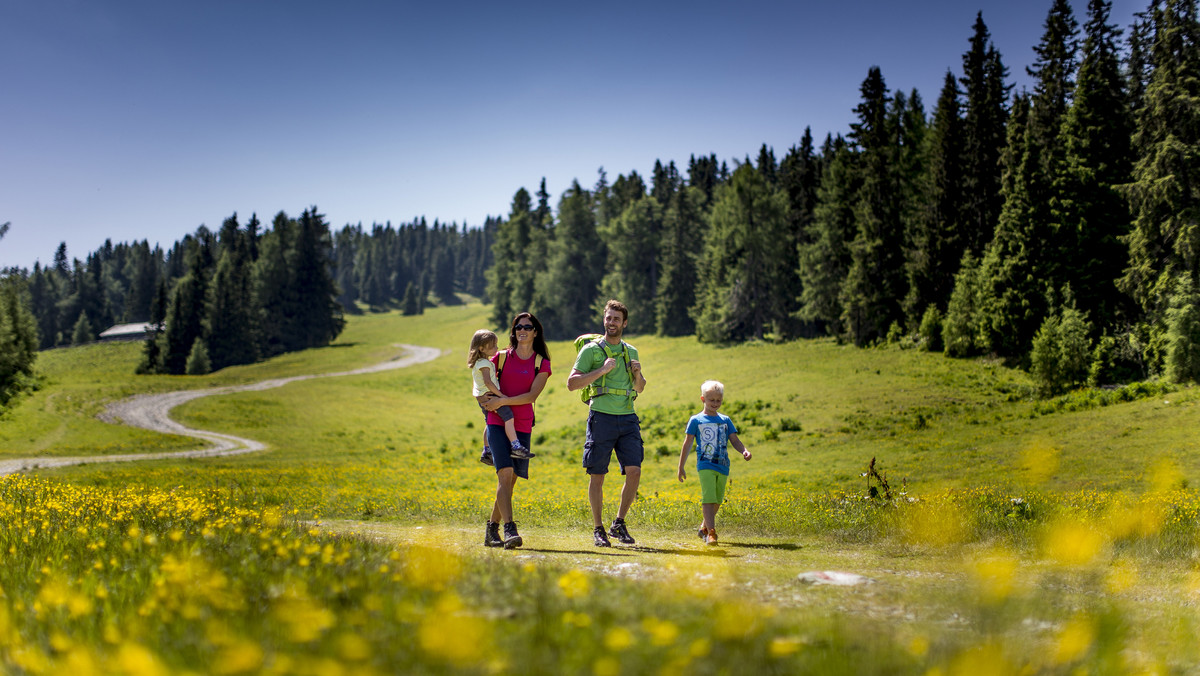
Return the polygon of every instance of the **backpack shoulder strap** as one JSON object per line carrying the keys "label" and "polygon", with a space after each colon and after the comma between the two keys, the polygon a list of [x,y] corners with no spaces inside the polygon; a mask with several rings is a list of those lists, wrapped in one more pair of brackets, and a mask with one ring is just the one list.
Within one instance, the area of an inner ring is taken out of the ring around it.
{"label": "backpack shoulder strap", "polygon": [[539,354],[535,353],[534,366],[534,372],[535,376],[540,372],[540,368],[543,361],[543,357]]}
{"label": "backpack shoulder strap", "polygon": [[498,353],[497,358],[496,379],[498,383],[503,369],[509,352],[511,348],[506,348]]}

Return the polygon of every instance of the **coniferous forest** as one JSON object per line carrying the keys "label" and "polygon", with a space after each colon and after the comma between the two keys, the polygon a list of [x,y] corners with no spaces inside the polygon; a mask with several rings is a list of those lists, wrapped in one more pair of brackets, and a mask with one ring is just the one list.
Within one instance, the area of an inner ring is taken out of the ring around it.
{"label": "coniferous forest", "polygon": [[[474,228],[455,224],[348,225],[334,233],[314,207],[293,220],[281,212],[265,230],[254,216],[244,226],[232,215],[215,234],[203,226],[166,251],[141,243],[112,245],[70,262],[61,245],[52,265],[8,272],[5,293],[28,302],[40,348],[87,341],[114,322],[152,322],[162,329],[146,342],[144,372],[197,373],[327,343],[338,335],[345,313],[398,308],[415,315],[431,303],[456,303],[461,292],[492,302],[494,323],[503,327],[517,310],[534,311],[553,340],[594,329],[600,304],[613,296],[630,306],[630,332],[686,336],[713,343],[833,336],[859,346],[898,342],[959,357],[994,355],[1029,369],[1043,393],[1162,376],[1179,382],[1200,379],[1200,82],[1200,31],[1195,0],[1154,0],[1128,28],[1112,24],[1108,0],[1089,0],[1085,17],[1075,16],[1068,0],[1051,0],[1029,74],[1031,89],[1016,89],[981,14],[970,28],[960,68],[948,70],[930,110],[918,90],[891,89],[880,67],[866,72],[847,133],[815,140],[807,128],[781,158],[767,144],[738,161],[694,154],[683,167],[659,160],[648,178],[631,171],[610,181],[602,168],[591,189],[573,181],[552,209],[544,178],[536,195],[518,188],[506,215]],[[19,310],[5,309],[3,327],[18,324]]]}

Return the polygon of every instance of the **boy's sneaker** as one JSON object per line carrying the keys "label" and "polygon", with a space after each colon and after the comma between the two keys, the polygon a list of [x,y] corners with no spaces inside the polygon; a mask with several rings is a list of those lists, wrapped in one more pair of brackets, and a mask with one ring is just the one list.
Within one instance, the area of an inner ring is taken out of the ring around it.
{"label": "boy's sneaker", "polygon": [[594,528],[594,544],[598,547],[611,547],[611,543],[608,539],[607,535],[603,526],[598,526]]}
{"label": "boy's sneaker", "polygon": [[515,522],[509,522],[504,524],[503,548],[508,549],[512,549],[522,546],[523,540],[518,533]]}
{"label": "boy's sneaker", "polygon": [[623,544],[630,545],[635,544],[635,540],[629,534],[623,519],[618,518],[614,520],[609,530],[609,534]]}
{"label": "boy's sneaker", "polygon": [[484,546],[489,547],[499,547],[504,545],[504,542],[501,538],[499,533],[500,523],[488,521],[486,528],[484,542]]}
{"label": "boy's sneaker", "polygon": [[523,446],[519,440],[510,441],[511,453],[511,457],[515,459],[527,459],[537,457]]}
{"label": "boy's sneaker", "polygon": [[490,466],[494,466],[491,449],[487,446],[484,446],[480,458],[480,462]]}
{"label": "boy's sneaker", "polygon": [[707,531],[706,538],[706,545],[718,545],[718,538],[715,529],[711,529]]}

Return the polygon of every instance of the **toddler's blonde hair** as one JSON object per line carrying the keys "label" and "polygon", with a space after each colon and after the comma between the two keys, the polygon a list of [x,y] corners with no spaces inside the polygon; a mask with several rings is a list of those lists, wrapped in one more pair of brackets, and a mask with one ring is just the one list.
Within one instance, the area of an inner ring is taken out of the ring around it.
{"label": "toddler's blonde hair", "polygon": [[467,363],[469,367],[473,368],[475,363],[484,356],[482,350],[491,345],[498,344],[498,340],[497,336],[493,331],[486,329],[480,329],[475,332],[471,341]]}
{"label": "toddler's blonde hair", "polygon": [[714,380],[708,380],[703,383],[700,388],[702,397],[710,391],[715,391],[723,395],[724,393],[724,386],[721,382]]}

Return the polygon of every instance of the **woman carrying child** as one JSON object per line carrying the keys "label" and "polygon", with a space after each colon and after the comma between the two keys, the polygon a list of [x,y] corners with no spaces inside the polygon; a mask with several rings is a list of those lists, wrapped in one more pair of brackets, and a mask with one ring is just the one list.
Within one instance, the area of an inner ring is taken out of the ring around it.
{"label": "woman carrying child", "polygon": [[[551,374],[550,355],[544,339],[541,323],[530,313],[524,312],[514,316],[509,334],[510,346],[489,358],[496,367],[496,376],[502,396],[487,399],[480,404],[488,412],[486,434],[497,476],[498,485],[494,505],[486,527],[484,542],[486,546],[520,547],[523,543],[513,518],[512,497],[517,477],[529,479],[529,456],[519,458],[511,450],[503,420],[498,412],[501,407],[511,407],[516,435],[522,449],[528,452],[534,420],[533,404],[543,390]],[[499,530],[502,523],[504,532],[502,538]]]}
{"label": "woman carrying child", "polygon": [[[484,445],[480,461],[489,465],[493,464],[492,455],[487,435],[486,423],[489,411],[482,405],[490,398],[503,396],[495,376],[496,365],[491,360],[498,352],[498,340],[495,333],[486,329],[479,329],[473,336],[469,350],[468,363],[472,370],[473,386],[472,394],[479,404],[485,418]],[[507,406],[502,406],[495,411],[504,423],[506,437],[509,442],[512,458],[526,458],[534,457],[521,443],[516,433],[512,409]]]}

